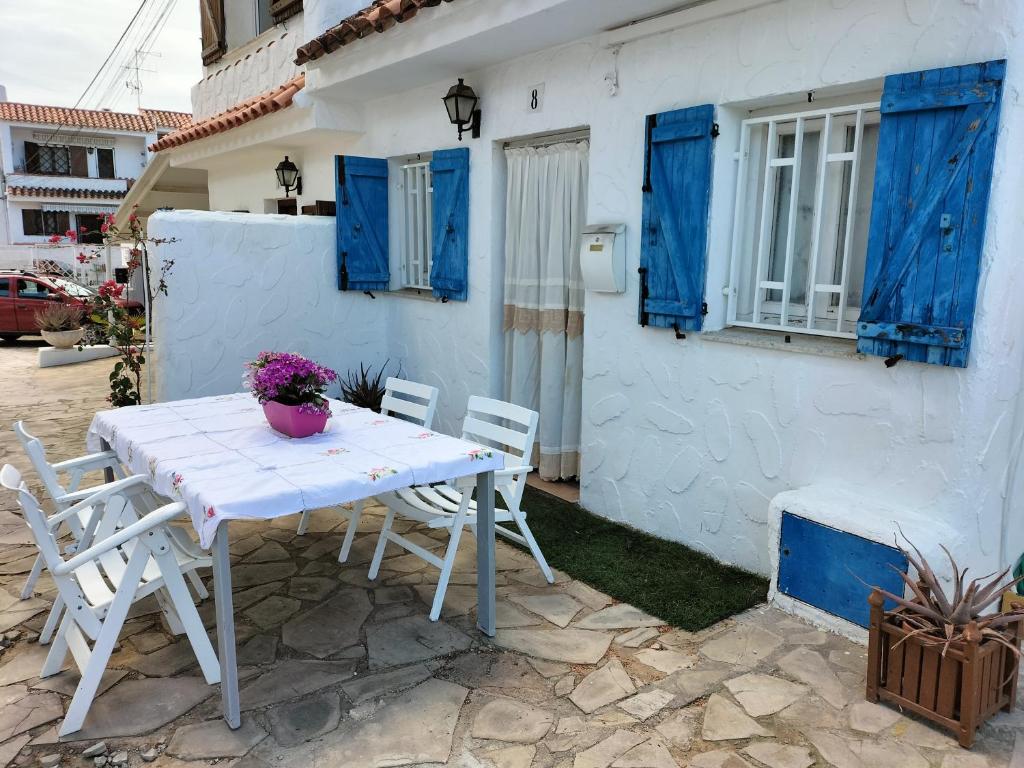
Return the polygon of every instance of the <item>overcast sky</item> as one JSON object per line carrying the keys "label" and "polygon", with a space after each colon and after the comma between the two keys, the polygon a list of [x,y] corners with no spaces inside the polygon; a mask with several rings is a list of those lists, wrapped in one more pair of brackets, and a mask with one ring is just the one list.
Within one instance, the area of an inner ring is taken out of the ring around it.
{"label": "overcast sky", "polygon": [[[73,106],[112,49],[142,0],[0,0],[0,27],[3,31],[3,44],[0,48],[0,85],[7,87],[7,100],[59,106]],[[156,72],[142,72],[141,106],[190,112],[190,87],[201,78],[199,11],[197,0],[176,0],[161,33],[152,46],[152,51],[161,55],[146,57],[143,67]],[[135,112],[137,96],[124,85],[131,74],[119,68],[110,74],[109,87],[98,88],[99,93],[81,106],[89,108],[108,107],[117,111]],[[154,27],[157,13],[169,0],[147,0],[147,6],[140,15],[138,31],[129,35],[128,40],[141,40],[142,30]],[[103,93],[109,94],[102,104],[97,102]],[[99,82],[109,82],[105,75]]]}

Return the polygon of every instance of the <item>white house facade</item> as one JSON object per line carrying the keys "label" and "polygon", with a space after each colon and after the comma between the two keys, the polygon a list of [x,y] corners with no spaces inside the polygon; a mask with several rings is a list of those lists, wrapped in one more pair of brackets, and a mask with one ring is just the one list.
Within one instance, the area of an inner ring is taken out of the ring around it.
{"label": "white house facade", "polygon": [[[150,221],[153,234],[178,240],[160,249],[177,262],[162,312],[159,387],[165,399],[235,391],[243,362],[264,349],[290,349],[342,370],[400,360],[404,375],[442,389],[436,426],[456,433],[470,394],[526,398],[531,408],[558,399],[563,434],[548,446],[560,459],[554,476],[579,474],[583,508],[773,577],[789,550],[784,512],[891,546],[897,525],[930,552],[941,542],[982,573],[1013,562],[1024,550],[1021,462],[1024,303],[1019,302],[1022,181],[1013,164],[1023,140],[1024,6],[1012,0],[965,1],[673,0],[484,0],[355,2],[306,0],[256,26],[232,49],[229,17],[205,17],[206,73],[193,92],[195,124],[154,144],[171,166],[207,171],[211,213],[161,213]],[[584,229],[620,233],[622,292],[584,289],[577,274],[516,277],[521,249],[576,258]],[[459,77],[479,96],[480,137],[458,136],[441,100]],[[269,215],[291,207],[274,174],[286,154],[302,176],[296,211],[333,201],[337,217]],[[518,337],[526,328],[542,340],[554,316],[562,318],[559,377],[531,379],[527,368],[549,368],[548,347]],[[840,552],[835,562],[807,557],[795,579],[849,572]],[[544,285],[567,285],[567,302],[547,304]],[[536,187],[549,197],[527,206],[517,190]],[[541,300],[514,298],[526,279]],[[550,248],[552,233],[573,233]]]}
{"label": "white house facade", "polygon": [[143,172],[150,158],[147,146],[159,138],[188,124],[192,117],[185,113],[147,109],[134,113],[75,109],[9,102],[3,99],[0,103],[0,172],[2,176],[3,224],[0,228],[4,245],[24,245],[46,242],[50,237],[85,227],[98,240],[99,216],[116,212],[120,202]]}

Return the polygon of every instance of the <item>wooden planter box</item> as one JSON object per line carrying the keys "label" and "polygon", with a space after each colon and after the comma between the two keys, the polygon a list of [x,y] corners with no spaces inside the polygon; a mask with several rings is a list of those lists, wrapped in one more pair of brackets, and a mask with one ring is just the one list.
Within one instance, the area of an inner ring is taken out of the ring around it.
{"label": "wooden planter box", "polygon": [[[972,747],[977,729],[999,710],[1011,711],[1015,707],[1018,675],[1018,657],[1003,645],[988,638],[952,643],[943,658],[942,645],[918,635],[906,637],[912,633],[902,627],[898,611],[887,619],[883,609],[884,597],[874,590],[869,598],[871,606],[866,696],[869,701],[883,700],[900,706],[955,732],[962,747]],[[1015,636],[1018,649],[1024,636],[1024,615],[1018,621],[1005,627],[1007,634]]]}

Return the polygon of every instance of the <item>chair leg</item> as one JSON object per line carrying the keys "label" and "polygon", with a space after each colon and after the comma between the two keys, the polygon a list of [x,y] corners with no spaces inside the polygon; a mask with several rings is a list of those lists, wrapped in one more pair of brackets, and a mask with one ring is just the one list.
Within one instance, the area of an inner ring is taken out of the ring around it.
{"label": "chair leg", "polygon": [[58,593],[55,599],[43,628],[42,629],[38,640],[39,644],[44,645],[49,644],[53,636],[56,629],[59,625],[64,609],[64,602]]}
{"label": "chair leg", "polygon": [[41,574],[43,563],[42,555],[38,554],[34,562],[31,570],[20,594],[20,599],[23,600],[29,599],[32,595],[36,584]]}
{"label": "chair leg", "polygon": [[71,617],[65,612],[39,675],[41,679],[57,674],[63,669],[69,649],[68,644],[67,634],[73,624]]}
{"label": "chair leg", "polygon": [[338,562],[343,564],[347,560],[358,527],[361,520],[363,509],[363,501],[359,500],[354,502],[347,529],[339,555]]}
{"label": "chair leg", "polygon": [[310,510],[304,510],[301,514],[300,521],[297,530],[297,535],[304,535],[307,531],[310,515],[311,514]]}
{"label": "chair leg", "polygon": [[220,682],[220,669],[219,662],[178,566],[173,554],[165,553],[156,557],[164,579],[165,588],[178,615],[208,684],[214,684]]}
{"label": "chair leg", "polygon": [[384,523],[380,532],[374,554],[368,574],[368,578],[372,580],[376,579],[388,541],[391,527],[395,514],[391,508],[388,508]]}
{"label": "chair leg", "polygon": [[510,510],[516,524],[520,531],[537,563],[546,579],[549,584],[553,584],[555,579],[553,574],[544,556],[529,527],[526,522],[525,515],[517,508]]}
{"label": "chair leg", "polygon": [[431,621],[437,621],[440,616],[447,587],[453,567],[468,510],[469,496],[467,491],[453,520],[448,548],[446,552],[436,588],[432,606],[429,616]]}
{"label": "chair leg", "polygon": [[197,596],[200,601],[207,599],[209,597],[209,593],[204,584],[201,578],[195,570],[190,570],[187,574],[189,580]]}
{"label": "chair leg", "polygon": [[171,634],[177,636],[185,633],[185,628],[176,610],[170,597],[165,588],[162,588],[153,593],[162,610],[167,622],[167,627]]}

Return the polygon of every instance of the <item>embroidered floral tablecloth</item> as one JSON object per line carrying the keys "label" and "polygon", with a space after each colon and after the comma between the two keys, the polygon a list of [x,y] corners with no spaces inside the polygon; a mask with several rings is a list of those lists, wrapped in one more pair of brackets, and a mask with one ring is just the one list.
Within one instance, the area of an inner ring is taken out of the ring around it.
{"label": "embroidered floral tablecloth", "polygon": [[503,468],[504,456],[500,451],[431,431],[418,425],[334,400],[330,401],[332,414],[324,433],[295,440],[273,430],[266,422],[261,405],[249,394],[243,393],[116,409],[97,413],[88,429],[87,444],[90,451],[101,450],[101,439],[108,443],[131,473],[148,476],[157,493],[186,503],[203,548],[209,548],[220,520],[247,518],[271,518],[348,502],[412,485],[433,483]]}

